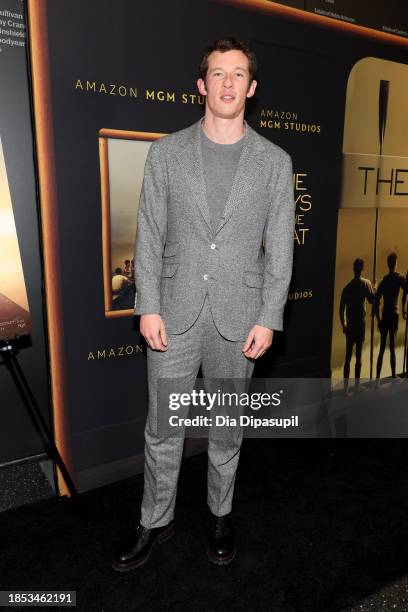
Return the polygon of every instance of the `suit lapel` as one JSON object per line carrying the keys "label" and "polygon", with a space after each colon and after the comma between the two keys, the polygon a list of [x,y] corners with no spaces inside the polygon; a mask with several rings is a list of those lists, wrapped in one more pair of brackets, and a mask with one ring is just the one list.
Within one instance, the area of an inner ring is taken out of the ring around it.
{"label": "suit lapel", "polygon": [[259,137],[255,131],[245,122],[246,132],[244,139],[243,147],[234,178],[230,193],[219,225],[216,231],[217,234],[228,220],[238,206],[245,202],[249,195],[255,180],[262,169],[264,165],[264,159],[262,154],[263,148],[259,146]]}
{"label": "suit lapel", "polygon": [[179,160],[188,178],[193,196],[194,203],[200,211],[212,234],[213,231],[210,218],[210,213],[207,200],[203,164],[201,149],[201,139],[200,135],[201,129],[201,119],[191,126],[191,131],[190,142],[178,154]]}

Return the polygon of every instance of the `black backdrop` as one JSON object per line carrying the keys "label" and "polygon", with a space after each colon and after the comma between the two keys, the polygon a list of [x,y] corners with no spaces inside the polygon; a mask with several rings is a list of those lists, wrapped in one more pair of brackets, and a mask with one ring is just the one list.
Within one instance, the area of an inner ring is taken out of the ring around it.
{"label": "black backdrop", "polygon": [[[98,131],[102,128],[169,133],[190,125],[203,114],[199,104],[182,104],[180,92],[196,93],[197,64],[202,48],[212,39],[227,33],[248,40],[259,57],[259,90],[246,118],[255,129],[287,150],[293,158],[295,173],[303,173],[313,207],[305,215],[309,231],[304,245],[297,245],[291,295],[311,292],[311,298],[289,300],[285,315],[285,334],[278,335],[272,355],[258,364],[254,376],[329,376],[337,218],[339,198],[344,107],[347,78],[354,63],[368,55],[406,63],[406,46],[392,45],[342,31],[263,14],[217,2],[183,0],[147,2],[98,0],[53,2],[45,1],[48,17],[48,44],[55,153],[60,242],[58,256],[63,308],[61,321],[65,332],[64,354],[66,365],[63,373],[67,388],[68,436],[76,482],[81,490],[131,474],[137,468],[143,449],[143,428],[147,405],[146,366],[144,353],[89,361],[89,351],[141,345],[136,323],[130,318],[105,319],[103,304],[100,173],[98,151]],[[297,112],[301,122],[320,126],[319,133],[264,128],[260,122],[263,108]],[[75,88],[77,80],[138,87],[138,99]],[[176,102],[150,101],[143,96],[146,89],[176,92]],[[36,11],[36,2],[29,1],[30,10]]]}

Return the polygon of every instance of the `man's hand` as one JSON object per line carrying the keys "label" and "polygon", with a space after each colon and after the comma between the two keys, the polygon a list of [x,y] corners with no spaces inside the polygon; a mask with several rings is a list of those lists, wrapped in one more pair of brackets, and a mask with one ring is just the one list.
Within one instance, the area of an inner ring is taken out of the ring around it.
{"label": "man's hand", "polygon": [[168,342],[164,322],[159,314],[142,314],[140,318],[140,331],[151,349],[162,351],[166,351]]}
{"label": "man's hand", "polygon": [[263,355],[272,344],[273,334],[274,333],[272,329],[259,325],[255,325],[250,331],[242,350],[246,357],[256,359]]}

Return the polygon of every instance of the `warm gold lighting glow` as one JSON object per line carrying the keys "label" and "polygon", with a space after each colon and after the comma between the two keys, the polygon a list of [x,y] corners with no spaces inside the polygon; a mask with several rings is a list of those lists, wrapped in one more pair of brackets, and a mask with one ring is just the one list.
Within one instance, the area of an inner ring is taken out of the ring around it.
{"label": "warm gold lighting glow", "polygon": [[28,303],[25,285],[15,224],[8,182],[2,144],[0,138],[0,292],[8,298],[26,310],[28,310]]}

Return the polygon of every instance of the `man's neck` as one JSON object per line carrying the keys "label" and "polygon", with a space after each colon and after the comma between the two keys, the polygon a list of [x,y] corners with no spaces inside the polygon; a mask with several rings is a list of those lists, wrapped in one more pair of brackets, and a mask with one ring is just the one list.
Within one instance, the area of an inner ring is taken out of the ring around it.
{"label": "man's neck", "polygon": [[202,128],[208,138],[217,143],[222,144],[232,144],[240,140],[245,135],[245,126],[243,116],[243,114],[233,119],[227,119],[214,116],[206,112],[202,125]]}

